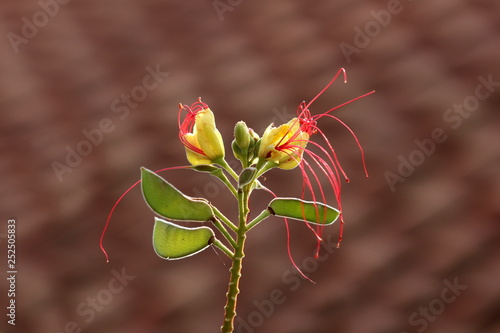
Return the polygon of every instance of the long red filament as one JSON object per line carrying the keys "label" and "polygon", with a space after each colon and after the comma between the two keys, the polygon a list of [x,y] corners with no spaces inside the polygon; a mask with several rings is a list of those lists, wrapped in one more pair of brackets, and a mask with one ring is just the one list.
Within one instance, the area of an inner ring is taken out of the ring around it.
{"label": "long red filament", "polygon": [[[289,228],[288,219],[284,218],[287,236],[287,252],[290,260],[294,268],[298,271],[300,275],[309,281],[315,284],[315,282],[303,273],[296,263],[291,253],[290,242],[290,232]],[[275,193],[269,189],[265,187],[262,187],[262,189],[269,193],[275,198],[277,197]]]}
{"label": "long red filament", "polygon": [[340,68],[335,75],[327,85],[305,106],[305,109],[308,109],[312,103],[324,93],[336,80],[340,73],[343,73],[344,77],[344,83],[348,82],[347,81],[347,78],[345,69],[344,68]]}
{"label": "long red filament", "polygon": [[[194,128],[196,119],[196,115],[201,111],[205,109],[209,108],[207,104],[202,102],[200,97],[197,102],[193,103],[191,106],[179,104],[178,120],[179,132],[179,138],[182,144],[189,149],[196,153],[206,156],[205,152],[200,148],[195,146],[188,141],[185,137],[185,134],[192,133]],[[187,111],[187,114],[181,122],[181,114],[183,110]]]}

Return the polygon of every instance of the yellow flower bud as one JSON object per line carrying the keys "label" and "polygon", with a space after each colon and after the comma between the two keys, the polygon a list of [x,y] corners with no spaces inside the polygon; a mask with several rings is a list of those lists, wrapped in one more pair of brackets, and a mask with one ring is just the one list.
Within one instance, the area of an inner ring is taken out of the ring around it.
{"label": "yellow flower bud", "polygon": [[179,122],[180,132],[179,134],[181,142],[184,144],[188,161],[193,165],[211,164],[224,157],[225,154],[223,140],[221,134],[216,128],[214,115],[208,106],[199,99],[199,102],[195,103],[190,107],[181,105],[181,110],[186,109],[188,114],[182,123]]}

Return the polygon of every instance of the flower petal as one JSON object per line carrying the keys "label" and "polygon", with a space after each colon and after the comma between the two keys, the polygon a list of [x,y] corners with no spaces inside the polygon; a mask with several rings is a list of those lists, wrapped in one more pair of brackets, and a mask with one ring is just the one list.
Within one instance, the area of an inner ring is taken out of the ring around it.
{"label": "flower petal", "polygon": [[275,162],[282,169],[294,169],[301,161],[303,152],[310,136],[301,130],[299,122],[297,118],[294,118],[287,123],[276,128],[271,124],[266,130],[263,135],[259,151],[259,158],[269,160]]}

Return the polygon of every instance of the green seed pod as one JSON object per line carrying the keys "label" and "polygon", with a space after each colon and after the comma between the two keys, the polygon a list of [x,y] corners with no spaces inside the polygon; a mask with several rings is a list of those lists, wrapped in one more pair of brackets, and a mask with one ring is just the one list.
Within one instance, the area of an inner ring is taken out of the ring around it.
{"label": "green seed pod", "polygon": [[184,194],[157,174],[145,168],[141,168],[141,185],[144,198],[150,208],[156,213],[161,216],[172,220],[185,221],[195,221],[202,222],[210,220],[213,216],[213,212],[211,206],[207,200],[203,198],[195,198],[184,195]]}
{"label": "green seed pod", "polygon": [[306,221],[310,223],[322,225],[330,225],[336,221],[340,213],[338,210],[323,203],[317,202],[306,201],[296,198],[287,198],[277,197],[271,201],[268,208],[273,215],[298,220]]}
{"label": "green seed pod", "polygon": [[213,230],[205,226],[191,228],[180,226],[168,221],[155,217],[155,222],[153,234],[153,248],[159,257],[169,260],[173,260],[182,259],[198,253],[209,247],[215,237]]}

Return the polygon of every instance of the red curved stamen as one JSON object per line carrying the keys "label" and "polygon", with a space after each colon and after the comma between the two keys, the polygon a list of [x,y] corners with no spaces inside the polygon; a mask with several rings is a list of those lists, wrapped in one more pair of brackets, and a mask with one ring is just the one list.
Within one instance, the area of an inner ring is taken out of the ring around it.
{"label": "red curved stamen", "polygon": [[[360,151],[364,170],[366,177],[368,177],[368,173],[365,160],[365,154],[359,140],[352,129],[346,124],[338,118],[334,116],[329,114],[325,114],[324,116],[326,116],[336,120],[341,124],[350,132],[354,139]],[[325,139],[328,143],[329,144],[328,140],[326,138],[323,133],[322,133]]]}
{"label": "red curved stamen", "polygon": [[[306,152],[312,159],[327,178],[334,193],[338,206],[339,212],[343,211],[342,210],[341,193],[341,184],[339,180],[338,170],[336,170],[336,166],[333,164],[334,169],[332,170],[328,164],[323,158],[309,150],[306,150]],[[317,228],[318,234],[322,235],[325,226],[320,224]],[[318,181],[318,186],[324,198],[322,185]],[[320,244],[318,241],[316,256],[319,256]],[[322,201],[326,203],[325,199]]]}
{"label": "red curved stamen", "polygon": [[[303,273],[296,263],[291,253],[290,240],[290,232],[289,228],[288,219],[287,218],[283,218],[285,222],[286,231],[287,235],[287,252],[290,260],[294,268],[298,271],[300,275],[312,283],[315,284],[315,282]],[[269,189],[265,187],[262,187],[262,189],[269,193],[276,199],[277,195]]]}
{"label": "red curved stamen", "polygon": [[340,74],[341,73],[343,73],[344,77],[344,83],[348,82],[347,81],[347,76],[346,72],[344,68],[340,68],[335,75],[331,80],[307,105],[305,105],[305,109],[308,109],[312,103],[324,93],[336,80]]}
{"label": "red curved stamen", "polygon": [[[337,158],[335,152],[322,131],[318,129],[318,130],[322,135],[327,143],[331,151],[331,156],[328,151],[316,142],[309,140],[294,140],[297,141],[304,141],[318,147],[327,157],[333,168],[331,168],[328,162],[317,154],[309,150],[297,145],[290,144],[277,147],[280,151],[284,152],[291,158],[297,161],[298,164],[302,163],[307,163],[307,161],[303,159],[299,161],[296,156],[302,155],[304,151],[310,156],[321,169],[328,179],[337,197],[340,190],[340,182],[339,169],[345,177],[345,174]],[[308,186],[313,197],[315,192]],[[302,175],[307,177],[307,173]],[[302,152],[297,152],[298,150],[302,150]]]}
{"label": "red curved stamen", "polygon": [[[340,214],[339,216],[341,225],[337,247],[339,246],[342,240],[343,228],[344,223],[342,214],[340,173],[348,183],[349,179],[339,161],[336,153],[325,134],[317,125],[317,121],[321,118],[327,116],[337,121],[345,127],[352,135],[360,151],[365,174],[368,178],[364,151],[357,137],[350,127],[338,118],[330,114],[333,111],[364,97],[374,93],[376,91],[371,91],[341,104],[321,114],[313,115],[309,109],[313,102],[321,96],[336,80],[342,72],[344,77],[344,82],[347,82],[347,77],[345,69],[341,67],[327,85],[313,98],[308,103],[302,102],[297,109],[297,120],[301,126],[284,142],[285,138],[290,134],[291,129],[296,125],[295,121],[276,146],[276,149],[286,153],[292,158],[297,161],[301,169],[303,179],[302,192],[303,198],[307,189],[310,193],[314,203],[316,200],[316,196],[313,188],[312,183],[307,171],[311,172],[319,190],[323,201],[326,202],[324,191],[320,181],[311,165],[301,156],[305,153],[313,160],[315,164],[327,178],[334,193],[338,206]],[[302,131],[309,135],[309,137],[318,132],[326,143],[327,149],[315,142],[310,140],[296,140]],[[295,144],[298,141],[306,141],[317,147],[326,157],[326,159],[308,149],[303,148]],[[320,224],[317,229],[317,237],[321,240],[322,229]],[[316,253],[318,255],[320,247],[319,241]]]}
{"label": "red curved stamen", "polygon": [[342,175],[347,182],[349,182],[349,179],[347,175],[343,169],[339,161],[336,153],[323,131],[316,127],[316,132],[320,133],[327,145],[330,151],[330,153],[324,148],[319,144],[313,141],[309,141],[309,142],[317,147],[327,156],[328,156],[329,160],[336,169],[338,168],[342,174]]}
{"label": "red curved stamen", "polygon": [[[301,171],[303,180],[301,198],[305,200],[305,193],[307,190],[310,194],[314,203],[318,202],[314,188],[310,177],[308,171],[312,174],[313,177],[320,194],[322,202],[326,203],[326,196],[322,184],[313,167],[303,157],[299,162],[296,156],[299,155],[296,151],[301,150],[300,154],[306,153],[314,162],[317,166],[327,178],[334,193],[338,206],[339,211],[342,212],[341,194],[341,185],[339,172],[337,168],[338,161],[334,162],[328,151],[315,142],[307,140],[298,140],[301,141],[306,141],[310,142],[319,148],[327,157],[332,166],[322,157],[308,149],[303,148],[300,146],[290,144],[282,149],[289,157],[297,161]],[[325,224],[317,224],[315,229],[304,219],[306,225],[315,235],[318,241],[315,253],[315,257],[318,258]],[[319,223],[319,209],[316,207],[316,212],[318,223]],[[339,234],[339,244],[342,238],[342,234]],[[286,151],[286,150],[293,150],[292,154]],[[324,216],[326,216],[326,206],[324,209]],[[344,230],[341,227],[341,232]]]}
{"label": "red curved stamen", "polygon": [[[281,151],[288,155],[292,159],[296,161],[298,165],[301,170],[303,180],[302,189],[302,194],[301,196],[304,200],[306,188],[311,195],[312,199],[314,203],[318,202],[309,176],[305,167],[306,166],[312,174],[320,191],[322,202],[326,202],[326,197],[323,190],[321,183],[314,170],[309,164],[306,160],[299,156],[303,155],[304,151],[310,153],[307,149],[297,145],[289,144],[289,145],[281,147]],[[318,247],[322,240],[321,235],[321,231],[319,227],[315,230],[307,223],[304,217],[307,227],[312,230],[318,240]],[[319,211],[316,209],[317,220],[319,221]],[[323,172],[328,176],[328,172],[320,166]],[[298,141],[304,141],[309,142],[309,140],[295,140]],[[328,164],[322,159],[320,160],[325,164]],[[316,159],[314,163],[318,163]],[[327,166],[328,170],[332,170]],[[303,212],[303,216],[305,216],[305,212]],[[286,151],[291,149],[291,152]]]}
{"label": "red curved stamen", "polygon": [[327,114],[331,113],[333,111],[342,107],[355,101],[365,97],[374,93],[375,93],[375,90],[373,90],[369,92],[357,97],[343,103],[323,113],[316,115],[313,116],[313,118],[318,119],[322,117]]}
{"label": "red curved stamen", "polygon": [[[187,148],[194,152],[204,156],[207,156],[203,150],[195,146],[186,139],[185,135],[189,133],[193,133],[193,129],[195,124],[196,119],[196,115],[201,111],[205,109],[209,108],[207,104],[202,102],[200,97],[197,102],[193,103],[191,106],[179,104],[178,118],[179,134],[179,138],[182,144]],[[183,120],[181,122],[181,114],[184,109],[187,113]]]}
{"label": "red curved stamen", "polygon": [[[316,173],[309,163],[304,159],[303,163],[309,170],[313,176],[319,189],[321,197],[322,202],[326,202],[326,197],[324,193],[323,188],[319,179]],[[318,241],[318,247],[322,240],[322,228],[318,224],[316,227],[316,231],[308,222],[307,227],[313,231]],[[303,169],[303,177],[305,174],[304,180],[307,176],[307,182],[308,182],[307,186],[311,192],[312,200],[315,206],[317,202],[316,196],[312,188],[312,185],[305,169]],[[319,211],[316,205],[316,220],[319,222]],[[302,198],[304,200],[305,194],[304,187],[303,185]],[[303,212],[303,216],[305,216],[305,212]],[[318,253],[316,253],[315,256],[316,258]]]}

